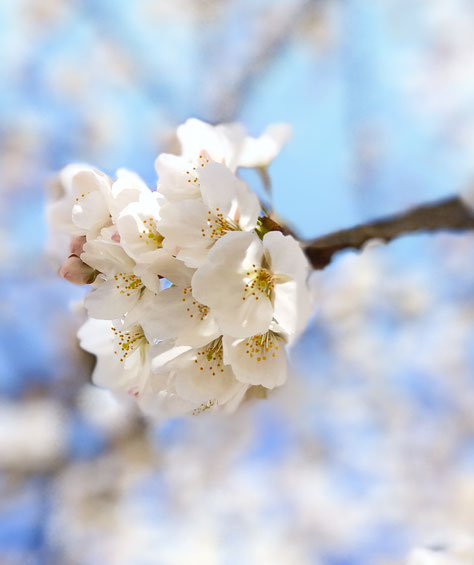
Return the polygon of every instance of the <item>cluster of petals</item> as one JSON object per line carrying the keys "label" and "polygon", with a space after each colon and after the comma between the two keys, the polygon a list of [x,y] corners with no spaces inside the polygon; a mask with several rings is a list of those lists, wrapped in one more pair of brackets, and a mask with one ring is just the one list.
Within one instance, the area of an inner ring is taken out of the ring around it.
{"label": "cluster of petals", "polygon": [[162,154],[156,160],[158,179],[156,190],[150,190],[135,173],[119,169],[115,180],[87,165],[70,165],[59,173],[47,211],[53,241],[64,242],[58,248],[62,256],[61,276],[72,282],[93,286],[84,303],[89,317],[78,333],[82,348],[98,357],[92,381],[119,394],[132,396],[144,411],[157,417],[191,414],[217,409],[234,410],[252,387],[272,389],[285,383],[287,373],[286,346],[303,330],[312,309],[307,284],[309,265],[299,243],[291,236],[263,228],[261,203],[245,182],[236,175],[239,167],[265,168],[279,152],[288,135],[288,127],[282,124],[271,126],[258,138],[249,137],[239,124],[211,125],[193,118],[176,129],[182,150],[180,155]]}

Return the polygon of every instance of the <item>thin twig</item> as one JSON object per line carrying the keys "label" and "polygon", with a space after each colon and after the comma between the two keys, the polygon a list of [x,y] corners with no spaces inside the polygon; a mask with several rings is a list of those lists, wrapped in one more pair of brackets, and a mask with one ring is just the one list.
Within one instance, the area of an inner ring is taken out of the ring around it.
{"label": "thin twig", "polygon": [[342,250],[350,248],[361,249],[364,244],[373,239],[377,239],[388,242],[404,234],[416,232],[474,230],[474,214],[464,206],[459,198],[455,197],[435,203],[420,206],[401,214],[336,232],[317,238],[305,244],[304,249],[308,258],[315,269],[322,269],[330,263],[335,253]]}
{"label": "thin twig", "polygon": [[272,199],[272,182],[267,167],[260,167],[256,169],[262,183],[264,189],[270,199]]}

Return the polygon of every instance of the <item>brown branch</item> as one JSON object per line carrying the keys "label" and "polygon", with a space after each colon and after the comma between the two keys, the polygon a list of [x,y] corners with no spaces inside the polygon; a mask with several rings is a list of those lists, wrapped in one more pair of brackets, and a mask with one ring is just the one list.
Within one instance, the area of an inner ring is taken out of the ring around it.
{"label": "brown branch", "polygon": [[322,269],[330,263],[335,253],[344,249],[350,248],[361,249],[363,245],[373,238],[388,242],[402,235],[415,232],[448,231],[470,230],[474,229],[474,214],[464,206],[459,198],[455,197],[446,200],[417,207],[403,213],[366,224],[339,231],[320,237],[308,242],[304,246],[305,253],[315,269]]}

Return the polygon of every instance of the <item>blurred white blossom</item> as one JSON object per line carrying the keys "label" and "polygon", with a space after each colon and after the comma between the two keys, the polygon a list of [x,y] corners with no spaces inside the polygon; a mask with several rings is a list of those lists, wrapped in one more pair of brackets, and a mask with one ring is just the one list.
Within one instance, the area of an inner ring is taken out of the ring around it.
{"label": "blurred white blossom", "polygon": [[26,402],[19,406],[14,406],[4,400],[0,406],[0,467],[7,469],[24,469],[37,472],[48,469],[66,456],[67,438],[66,420],[65,415],[54,401],[50,399],[39,399]]}
{"label": "blurred white blossom", "polygon": [[474,538],[465,535],[458,539],[456,543],[446,548],[430,549],[421,548],[413,550],[408,558],[407,565],[472,565],[474,562]]}

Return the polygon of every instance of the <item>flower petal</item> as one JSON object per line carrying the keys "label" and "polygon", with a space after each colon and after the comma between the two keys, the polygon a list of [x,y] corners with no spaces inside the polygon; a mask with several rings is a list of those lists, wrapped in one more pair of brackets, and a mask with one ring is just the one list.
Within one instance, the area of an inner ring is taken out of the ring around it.
{"label": "flower petal", "polygon": [[274,294],[274,318],[285,332],[292,336],[299,334],[305,328],[312,313],[312,301],[310,293],[305,281],[290,281],[275,285]]}
{"label": "flower petal", "polygon": [[298,242],[290,235],[285,236],[280,231],[273,231],[266,234],[263,239],[263,245],[265,252],[265,256],[272,272],[276,274],[284,274],[296,280],[306,280],[309,273],[309,263]]}
{"label": "flower petal", "polygon": [[97,239],[84,244],[83,251],[81,255],[81,260],[88,265],[94,268],[100,272],[110,276],[114,275],[120,272],[131,273],[135,264],[133,260],[129,258],[119,243],[111,241]]}
{"label": "flower petal", "polygon": [[205,261],[207,257],[208,253],[208,248],[189,248],[180,250],[177,254],[177,259],[184,262],[187,267],[195,270],[201,266]]}
{"label": "flower petal", "polygon": [[120,362],[120,357],[116,352],[119,344],[116,338],[116,334],[109,321],[90,319],[78,330],[78,336],[82,348],[97,356],[96,365],[93,372],[92,379],[95,385],[110,389],[116,393],[126,393],[136,396],[143,390],[150,374],[150,365],[146,353],[140,347]]}
{"label": "flower petal", "polygon": [[209,210],[216,214],[222,214],[223,219],[230,219],[239,225],[242,230],[250,230],[255,228],[260,211],[260,205],[257,197],[248,187],[246,183],[237,177],[224,165],[215,162],[211,162],[199,172],[199,176],[202,198]]}
{"label": "flower petal", "polygon": [[207,308],[197,303],[192,296],[190,288],[172,287],[163,291],[159,295],[155,296],[148,312],[141,322],[148,340],[152,342],[158,339],[164,340],[177,338],[176,345],[188,345],[194,347],[201,347],[220,336],[216,321]]}
{"label": "flower petal", "polygon": [[284,144],[287,142],[291,134],[291,125],[283,123],[272,124],[266,128],[262,135],[257,138],[247,136],[244,141],[239,155],[238,166],[245,167],[252,167],[259,168],[268,166],[271,162],[279,153]]}
{"label": "flower petal", "polygon": [[247,269],[260,266],[263,250],[261,242],[256,234],[249,232],[232,232],[222,237],[209,252],[206,261],[195,273],[192,280],[193,295],[200,303],[205,304],[211,308],[222,333],[231,335],[235,337],[246,337],[266,332],[270,325],[273,313],[273,306],[267,297],[245,291],[246,283]]}
{"label": "flower petal", "polygon": [[236,339],[229,336],[223,336],[224,358],[225,363],[231,364],[236,377],[240,382],[252,385],[261,385],[269,389],[282,385],[287,379],[287,366],[284,340],[270,331],[268,337],[260,335],[244,339]]}
{"label": "flower petal", "polygon": [[155,162],[155,166],[159,179],[157,190],[169,200],[179,200],[196,198],[200,196],[199,185],[196,176],[194,166],[189,159],[174,155],[168,154],[160,154]]}
{"label": "flower petal", "polygon": [[117,171],[117,180],[112,184],[111,191],[110,212],[115,223],[119,215],[130,203],[138,201],[141,196],[145,196],[154,194],[146,185],[139,175],[125,168],[122,168]]}
{"label": "flower petal", "polygon": [[174,202],[163,206],[160,212],[161,217],[157,225],[160,232],[164,237],[164,246],[168,249],[172,250],[177,247],[180,248],[200,248],[209,246],[210,242],[203,234],[202,229],[207,227],[207,220],[208,210],[201,200],[185,200],[178,202]]}
{"label": "flower petal", "polygon": [[144,413],[156,420],[181,416],[191,413],[196,406],[196,404],[185,400],[178,396],[175,389],[174,377],[166,373],[164,374],[151,374],[144,389],[138,397],[137,402]]}
{"label": "flower petal", "polygon": [[164,340],[150,346],[150,354],[152,369],[153,372],[160,373],[164,372],[164,369],[168,367],[168,364],[182,354],[192,349],[190,346],[176,346],[175,341],[173,340]]}
{"label": "flower petal", "polygon": [[157,251],[161,250],[163,238],[156,226],[156,222],[159,216],[159,209],[157,201],[152,198],[148,198],[143,202],[133,202],[125,207],[119,215],[116,223],[121,245],[128,255],[138,262],[153,262],[155,256]]}
{"label": "flower petal", "polygon": [[245,135],[245,130],[239,123],[232,123],[222,124],[215,126],[194,118],[191,118],[177,128],[177,135],[181,143],[183,156],[193,160],[197,158],[202,149],[206,150],[209,154],[212,160],[223,163],[233,171],[237,166],[237,161]]}
{"label": "flower petal", "polygon": [[210,401],[219,405],[224,404],[237,395],[244,386],[236,380],[230,365],[224,365],[221,353],[209,359],[206,348],[191,350],[183,354],[171,364],[176,381],[176,391],[180,397],[196,403],[206,403]]}
{"label": "flower petal", "polygon": [[110,223],[110,215],[108,203],[110,198],[111,182],[109,178],[103,173],[94,169],[89,170],[85,169],[76,173],[72,179],[72,194],[74,198],[74,205],[72,209],[72,220],[77,227],[90,231],[98,232],[103,227]]}
{"label": "flower petal", "polygon": [[119,283],[113,277],[109,280],[105,281],[91,292],[85,299],[85,305],[90,317],[105,320],[116,320],[132,310],[139,300],[141,295],[141,289],[125,291]]}

